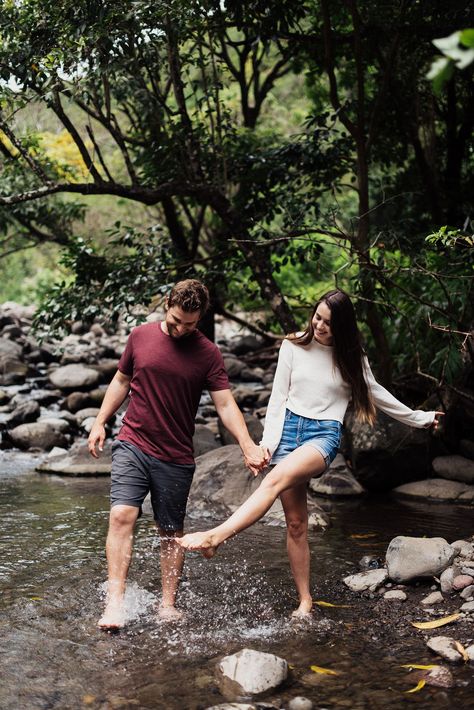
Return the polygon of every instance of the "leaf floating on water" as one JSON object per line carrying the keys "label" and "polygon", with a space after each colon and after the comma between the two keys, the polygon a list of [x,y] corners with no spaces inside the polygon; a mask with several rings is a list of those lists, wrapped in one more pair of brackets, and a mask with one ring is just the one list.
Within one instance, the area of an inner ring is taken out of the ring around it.
{"label": "leaf floating on water", "polygon": [[316,665],[311,665],[310,668],[313,672],[320,674],[331,675],[339,675],[340,673],[331,669],[320,667]]}
{"label": "leaf floating on water", "polygon": [[37,596],[34,596],[30,597],[30,600],[34,601],[38,601],[43,600],[43,597]]}
{"label": "leaf floating on water", "polygon": [[426,684],[426,680],[423,679],[418,682],[418,683],[415,687],[409,690],[405,691],[405,693],[412,693],[420,691]]}
{"label": "leaf floating on water", "polygon": [[464,661],[467,662],[471,659],[470,658],[465,648],[459,641],[455,640],[454,639],[454,644],[456,648],[463,658]]}
{"label": "leaf floating on water", "polygon": [[350,605],[340,604],[335,604],[321,600],[316,601],[312,603],[314,604],[323,607],[344,608],[350,608]]}
{"label": "leaf floating on water", "polygon": [[352,534],[351,533],[350,538],[355,539],[366,539],[374,537],[378,536],[377,535],[377,533],[367,533],[363,534]]}
{"label": "leaf floating on water", "polygon": [[399,667],[403,668],[407,668],[421,670],[430,670],[438,667],[438,665],[436,664],[425,665],[417,664],[404,664]]}
{"label": "leaf floating on water", "polygon": [[431,621],[425,622],[410,622],[413,626],[419,629],[432,629],[440,627],[450,623],[457,620],[461,615],[460,613],[456,613],[442,618]]}
{"label": "leaf floating on water", "polygon": [[82,699],[84,704],[86,705],[90,705],[93,704],[96,700],[96,696],[95,696],[88,694],[86,695],[84,695]]}

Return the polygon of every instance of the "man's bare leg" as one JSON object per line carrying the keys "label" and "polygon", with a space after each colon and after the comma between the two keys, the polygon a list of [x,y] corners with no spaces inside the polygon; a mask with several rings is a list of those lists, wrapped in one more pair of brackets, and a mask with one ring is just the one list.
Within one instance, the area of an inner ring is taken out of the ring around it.
{"label": "man's bare leg", "polygon": [[310,553],[307,535],[308,528],[307,485],[304,483],[286,490],[280,496],[285,514],[287,529],[287,550],[291,569],[299,599],[299,607],[293,612],[292,617],[301,617],[308,616],[312,610],[312,600],[310,590]]}
{"label": "man's bare leg", "polygon": [[162,584],[162,599],[158,613],[159,620],[170,621],[175,621],[183,618],[183,613],[176,608],[176,599],[183,568],[185,555],[184,549],[179,546],[176,542],[176,537],[182,537],[183,531],[172,532],[168,532],[160,528],[157,528],[161,537],[160,557]]}
{"label": "man's bare leg", "polygon": [[306,483],[309,478],[325,469],[325,463],[322,455],[315,449],[309,446],[302,446],[287,456],[285,460],[278,464],[269,472],[260,485],[244,503],[222,524],[208,531],[188,534],[177,540],[178,544],[187,549],[199,549],[204,551],[206,557],[211,557],[221,543],[245,529],[261,518],[270,508],[277,497],[284,491],[296,485]]}
{"label": "man's bare leg", "polygon": [[106,544],[106,549],[108,568],[107,598],[105,611],[97,624],[102,630],[116,630],[123,627],[125,622],[124,605],[124,597],[126,580],[132,556],[134,526],[139,512],[139,508],[126,505],[116,505],[111,508],[109,520],[109,527]]}

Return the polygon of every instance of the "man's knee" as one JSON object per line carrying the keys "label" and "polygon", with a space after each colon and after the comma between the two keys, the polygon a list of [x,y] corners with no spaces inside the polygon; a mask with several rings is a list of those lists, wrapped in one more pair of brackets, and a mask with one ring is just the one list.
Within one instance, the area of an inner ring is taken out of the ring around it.
{"label": "man's knee", "polygon": [[133,506],[123,505],[117,505],[112,507],[110,512],[109,527],[115,530],[121,530],[133,527],[137,519],[139,512],[139,508]]}
{"label": "man's knee", "polygon": [[295,540],[299,540],[307,535],[308,524],[307,523],[307,518],[296,517],[291,519],[287,520],[287,528],[288,534],[291,538]]}

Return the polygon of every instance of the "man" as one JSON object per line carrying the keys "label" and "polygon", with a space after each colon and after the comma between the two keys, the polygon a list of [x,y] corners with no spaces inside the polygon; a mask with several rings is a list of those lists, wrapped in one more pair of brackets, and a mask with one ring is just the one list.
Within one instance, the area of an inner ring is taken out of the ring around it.
{"label": "man", "polygon": [[192,441],[195,417],[202,392],[207,387],[223,424],[237,440],[242,450],[247,467],[256,475],[266,463],[264,451],[251,440],[244,419],[231,394],[222,356],[216,346],[196,329],[209,304],[209,293],[200,281],[190,279],[177,283],[169,294],[165,320],[159,323],[148,323],[133,329],[89,436],[89,450],[92,456],[98,457],[96,446],[102,451],[105,438],[105,424],[130,393],[130,400],[119,435],[112,445],[111,507],[106,548],[108,567],[108,583],[106,609],[98,624],[103,630],[114,630],[124,626],[124,599],[125,585],[132,554],[133,532],[145,496],[150,492],[155,521],[161,537],[160,558],[162,582],[162,598],[158,615],[161,620],[176,620],[182,616],[175,603],[184,561],[184,552],[174,540],[182,535],[187,500],[195,467]]}

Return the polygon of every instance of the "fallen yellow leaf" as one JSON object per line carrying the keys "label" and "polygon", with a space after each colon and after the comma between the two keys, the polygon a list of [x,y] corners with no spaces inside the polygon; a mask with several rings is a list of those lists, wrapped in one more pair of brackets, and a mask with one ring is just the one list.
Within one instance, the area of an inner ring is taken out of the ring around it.
{"label": "fallen yellow leaf", "polygon": [[413,626],[419,629],[432,629],[440,627],[450,623],[457,620],[462,614],[457,613],[452,615],[431,621],[425,622],[410,622]]}
{"label": "fallen yellow leaf", "polygon": [[83,696],[83,703],[87,705],[90,705],[94,703],[96,699],[96,697],[92,695],[88,694]]}
{"label": "fallen yellow leaf", "polygon": [[377,533],[368,533],[364,534],[352,534],[351,533],[350,538],[355,539],[365,539],[378,536],[377,535]]}
{"label": "fallen yellow leaf", "polygon": [[333,675],[339,675],[340,673],[336,671],[329,669],[321,667],[314,665],[310,665],[310,669],[316,673],[320,674]]}
{"label": "fallen yellow leaf", "polygon": [[408,668],[422,670],[430,670],[434,668],[436,668],[439,666],[436,664],[425,665],[417,664],[404,664],[399,667],[406,668]]}
{"label": "fallen yellow leaf", "polygon": [[464,661],[467,662],[471,659],[470,658],[465,648],[459,641],[455,640],[454,639],[454,644],[459,653],[462,655]]}
{"label": "fallen yellow leaf", "polygon": [[413,688],[409,690],[405,691],[405,693],[412,693],[416,692],[420,690],[425,686],[426,682],[426,680],[420,680],[417,685]]}
{"label": "fallen yellow leaf", "polygon": [[342,605],[330,603],[322,600],[318,600],[318,601],[313,602],[313,604],[323,607],[346,608],[350,608],[350,605]]}

